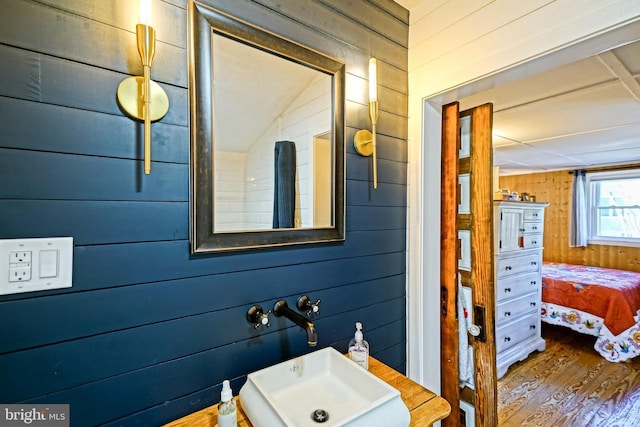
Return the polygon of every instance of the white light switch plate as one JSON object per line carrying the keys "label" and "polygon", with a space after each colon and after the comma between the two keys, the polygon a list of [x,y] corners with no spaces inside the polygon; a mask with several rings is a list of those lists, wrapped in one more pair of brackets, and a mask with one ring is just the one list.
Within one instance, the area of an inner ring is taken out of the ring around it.
{"label": "white light switch plate", "polygon": [[61,238],[8,239],[0,239],[0,295],[64,288],[72,287],[73,252],[73,237],[63,237]]}

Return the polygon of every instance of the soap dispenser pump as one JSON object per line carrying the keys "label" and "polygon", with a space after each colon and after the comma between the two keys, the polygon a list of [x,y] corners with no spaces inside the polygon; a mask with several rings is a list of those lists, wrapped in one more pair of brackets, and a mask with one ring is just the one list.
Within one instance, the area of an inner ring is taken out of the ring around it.
{"label": "soap dispenser pump", "polygon": [[363,338],[362,326],[361,322],[356,322],[356,331],[353,338],[349,344],[349,355],[350,359],[362,367],[368,370],[369,362],[369,345],[367,341]]}
{"label": "soap dispenser pump", "polygon": [[229,380],[224,380],[221,395],[221,399],[218,405],[218,427],[237,427],[237,413],[236,402],[233,400],[233,396]]}

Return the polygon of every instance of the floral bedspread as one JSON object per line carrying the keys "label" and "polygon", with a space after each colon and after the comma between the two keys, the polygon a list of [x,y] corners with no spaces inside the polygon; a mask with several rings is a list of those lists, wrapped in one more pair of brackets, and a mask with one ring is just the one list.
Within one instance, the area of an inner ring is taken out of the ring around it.
{"label": "floral bedspread", "polygon": [[548,323],[564,326],[580,332],[598,337],[594,347],[608,361],[624,361],[640,354],[640,273],[627,271],[569,264],[545,262],[542,268],[543,283],[542,288],[542,320]]}

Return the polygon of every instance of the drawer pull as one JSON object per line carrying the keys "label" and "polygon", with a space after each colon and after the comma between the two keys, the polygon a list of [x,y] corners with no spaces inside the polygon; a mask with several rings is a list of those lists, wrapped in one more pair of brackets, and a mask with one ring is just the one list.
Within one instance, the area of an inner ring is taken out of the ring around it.
{"label": "drawer pull", "polygon": [[530,325],[530,330],[535,330],[536,328],[536,326],[534,325]]}
{"label": "drawer pull", "polygon": [[532,285],[536,285],[537,283],[537,281],[535,280],[533,280],[529,283]]}
{"label": "drawer pull", "polygon": [[512,270],[512,266],[509,265],[505,267],[505,270],[509,271]]}
{"label": "drawer pull", "polygon": [[506,288],[504,289],[505,293],[507,293],[511,292],[511,288]]}
{"label": "drawer pull", "polygon": [[509,337],[505,337],[504,340],[506,342],[510,342],[511,340],[511,338]]}
{"label": "drawer pull", "polygon": [[537,226],[533,226],[532,228],[533,230],[537,230],[538,229]]}
{"label": "drawer pull", "polygon": [[531,265],[535,265],[533,266],[537,265],[537,261],[531,261]]}
{"label": "drawer pull", "polygon": [[532,244],[535,244],[533,245],[537,244],[537,241],[533,240],[535,241],[532,241]]}
{"label": "drawer pull", "polygon": [[511,313],[512,312],[508,311],[504,313],[505,317],[507,317],[511,316]]}
{"label": "drawer pull", "polygon": [[534,307],[538,304],[536,302],[532,302],[531,301],[530,306]]}

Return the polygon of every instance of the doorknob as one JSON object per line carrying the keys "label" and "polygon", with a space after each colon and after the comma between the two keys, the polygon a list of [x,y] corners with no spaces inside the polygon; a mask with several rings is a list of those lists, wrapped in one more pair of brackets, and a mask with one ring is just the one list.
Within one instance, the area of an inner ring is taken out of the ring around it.
{"label": "doorknob", "polygon": [[484,306],[477,304],[474,307],[473,323],[468,330],[471,335],[475,337],[475,339],[481,342],[486,342],[486,311]]}
{"label": "doorknob", "polygon": [[468,329],[468,331],[472,336],[477,337],[480,335],[481,331],[481,327],[477,325],[473,324],[471,324]]}

